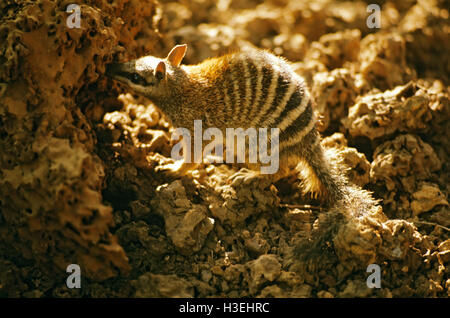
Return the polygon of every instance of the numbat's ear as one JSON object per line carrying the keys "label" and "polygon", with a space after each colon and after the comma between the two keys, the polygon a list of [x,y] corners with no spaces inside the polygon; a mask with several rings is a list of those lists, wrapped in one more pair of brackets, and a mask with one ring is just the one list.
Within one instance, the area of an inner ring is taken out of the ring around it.
{"label": "numbat's ear", "polygon": [[167,60],[174,66],[179,66],[186,53],[187,47],[186,43],[181,45],[177,45],[174,47],[172,49],[169,54],[168,53]]}
{"label": "numbat's ear", "polygon": [[160,61],[155,69],[154,74],[157,79],[160,80],[164,79],[166,75],[166,67],[164,62],[162,61]]}

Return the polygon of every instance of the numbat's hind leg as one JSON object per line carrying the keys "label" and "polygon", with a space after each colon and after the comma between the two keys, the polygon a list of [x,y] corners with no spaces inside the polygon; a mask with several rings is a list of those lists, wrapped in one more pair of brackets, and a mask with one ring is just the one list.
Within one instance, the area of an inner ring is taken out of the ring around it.
{"label": "numbat's hind leg", "polygon": [[343,188],[345,184],[345,178],[339,175],[329,162],[331,159],[327,158],[321,145],[319,136],[316,131],[311,131],[301,142],[286,149],[280,154],[289,158],[289,162],[297,162],[295,169],[302,181],[302,190],[304,194],[309,193],[312,197],[320,199],[328,204],[332,204],[343,198]]}

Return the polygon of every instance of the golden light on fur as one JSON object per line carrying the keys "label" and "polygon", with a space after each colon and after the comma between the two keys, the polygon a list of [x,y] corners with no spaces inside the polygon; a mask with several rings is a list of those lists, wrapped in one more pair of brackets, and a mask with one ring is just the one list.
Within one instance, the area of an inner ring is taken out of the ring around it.
{"label": "golden light on fur", "polygon": [[[129,85],[130,88],[152,100],[168,117],[175,127],[183,127],[193,132],[195,120],[201,120],[205,126],[217,128],[224,133],[227,128],[241,129],[256,128],[278,128],[280,132],[279,137],[279,171],[270,176],[271,181],[276,181],[291,173],[296,173],[303,181],[303,190],[321,198],[330,203],[337,201],[342,197],[342,183],[328,163],[328,159],[320,144],[320,138],[316,128],[317,121],[309,92],[302,78],[293,71],[289,62],[267,51],[253,48],[206,60],[196,65],[181,65],[187,49],[187,45],[177,45],[171,50],[166,59],[160,59],[150,56],[116,66],[112,76]],[[262,165],[247,163],[247,167],[254,169]],[[177,167],[180,174],[187,170],[186,166]]]}

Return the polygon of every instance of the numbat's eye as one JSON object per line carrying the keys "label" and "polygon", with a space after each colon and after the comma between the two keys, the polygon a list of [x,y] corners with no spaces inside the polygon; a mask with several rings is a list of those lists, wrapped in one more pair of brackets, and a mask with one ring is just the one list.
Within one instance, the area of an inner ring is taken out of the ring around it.
{"label": "numbat's eye", "polygon": [[137,73],[132,73],[130,77],[131,81],[136,84],[142,85],[146,85],[146,80],[141,76]]}
{"label": "numbat's eye", "polygon": [[132,74],[132,79],[134,82],[138,82],[141,78],[139,74],[135,73]]}

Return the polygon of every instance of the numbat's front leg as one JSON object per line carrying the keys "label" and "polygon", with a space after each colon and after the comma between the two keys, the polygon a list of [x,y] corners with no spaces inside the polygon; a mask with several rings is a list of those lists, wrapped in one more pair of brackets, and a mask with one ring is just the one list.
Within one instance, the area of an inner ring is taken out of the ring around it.
{"label": "numbat's front leg", "polygon": [[198,165],[197,163],[187,163],[182,160],[180,160],[173,163],[167,164],[160,166],[159,165],[156,169],[157,172],[162,172],[166,177],[171,178],[179,178],[188,174],[188,172],[195,169]]}
{"label": "numbat's front leg", "polygon": [[236,187],[242,185],[249,185],[256,180],[264,179],[264,175],[262,175],[257,171],[251,170],[246,168],[242,168],[227,179],[227,183],[234,187]]}

